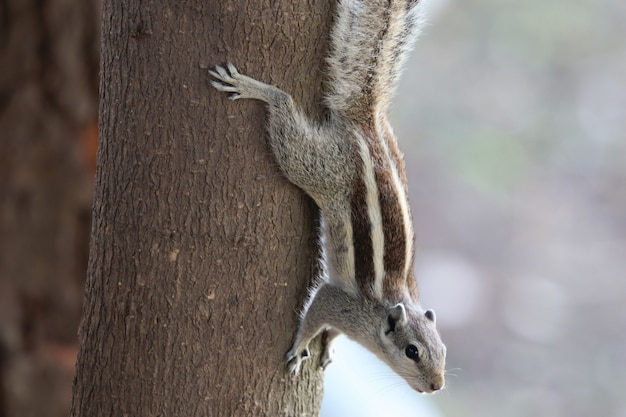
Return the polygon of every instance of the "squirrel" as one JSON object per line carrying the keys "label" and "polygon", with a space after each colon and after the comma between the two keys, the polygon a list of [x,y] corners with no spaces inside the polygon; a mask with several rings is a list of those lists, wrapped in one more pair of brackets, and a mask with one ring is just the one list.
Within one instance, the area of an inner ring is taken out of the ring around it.
{"label": "squirrel", "polygon": [[403,63],[419,31],[422,15],[419,0],[339,0],[330,39],[330,53],[327,59],[327,90],[323,96],[328,119],[320,123],[306,118],[288,93],[242,74],[231,63],[209,70],[213,87],[229,94],[229,99],[255,99],[268,103],[267,132],[269,145],[283,174],[312,198],[321,210],[321,246],[322,274],[311,287],[300,317],[300,324],[292,347],[286,355],[288,371],[294,375],[299,373],[302,362],[310,357],[309,342],[322,333],[323,350],[319,364],[323,370],[333,359],[332,340],[342,332],[381,358],[416,391],[429,393],[443,389],[446,349],[436,328],[434,311],[422,309],[418,302],[418,292],[412,269],[414,257],[414,237],[404,162],[386,115]]}

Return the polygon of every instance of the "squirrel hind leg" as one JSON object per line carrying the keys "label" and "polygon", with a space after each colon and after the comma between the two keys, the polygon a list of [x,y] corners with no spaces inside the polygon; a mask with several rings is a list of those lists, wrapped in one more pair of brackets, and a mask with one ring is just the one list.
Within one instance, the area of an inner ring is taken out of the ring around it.
{"label": "squirrel hind leg", "polygon": [[208,71],[213,80],[210,81],[212,86],[217,90],[228,93],[231,100],[244,99],[255,99],[270,103],[274,102],[279,94],[286,94],[274,86],[259,81],[239,73],[236,67],[232,63],[227,63],[225,67],[221,66],[217,66],[212,70]]}

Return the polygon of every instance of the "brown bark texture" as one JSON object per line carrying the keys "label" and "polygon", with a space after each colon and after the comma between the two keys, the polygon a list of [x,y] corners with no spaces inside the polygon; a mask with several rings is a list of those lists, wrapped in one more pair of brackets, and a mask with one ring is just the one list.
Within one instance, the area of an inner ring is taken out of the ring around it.
{"label": "brown bark texture", "polygon": [[241,71],[290,91],[308,114],[317,117],[321,74],[331,16],[330,1],[261,1],[207,0],[135,2],[104,0],[101,69],[100,141],[86,294],[71,416],[317,416],[322,392],[322,374],[312,363],[296,381],[287,375],[284,359],[297,327],[297,313],[316,265],[315,207],[303,193],[281,176],[264,139],[265,108],[261,102],[231,100],[209,87],[207,71],[212,65],[231,60]]}
{"label": "brown bark texture", "polygon": [[83,296],[83,285],[86,267],[93,172],[83,152],[87,144],[95,139],[89,126],[95,126],[97,114],[97,87],[99,32],[99,4],[90,0],[0,0],[0,417],[66,416],[69,411],[76,349],[76,337]]}

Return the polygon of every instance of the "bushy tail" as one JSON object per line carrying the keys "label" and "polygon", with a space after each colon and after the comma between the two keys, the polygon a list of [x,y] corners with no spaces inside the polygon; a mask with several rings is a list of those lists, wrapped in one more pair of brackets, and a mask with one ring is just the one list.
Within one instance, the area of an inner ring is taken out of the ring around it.
{"label": "bushy tail", "polygon": [[339,0],[334,25],[331,34],[331,51],[328,59],[329,75],[329,89],[325,98],[328,108],[354,120],[362,120],[387,109],[390,99],[394,93],[401,68],[421,26],[421,8],[418,0]]}

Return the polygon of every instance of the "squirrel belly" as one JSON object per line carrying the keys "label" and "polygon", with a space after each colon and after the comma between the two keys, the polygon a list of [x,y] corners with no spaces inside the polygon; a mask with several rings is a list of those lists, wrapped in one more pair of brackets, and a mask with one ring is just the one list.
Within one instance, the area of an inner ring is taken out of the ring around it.
{"label": "squirrel belly", "polygon": [[297,375],[304,360],[310,358],[309,343],[316,335],[323,334],[324,347],[320,363],[322,369],[332,361],[332,339],[342,332],[374,353],[419,392],[432,392],[443,388],[446,350],[436,329],[434,312],[419,307],[417,288],[412,269],[414,254],[414,234],[409,205],[404,162],[385,114],[402,64],[419,27],[419,2],[408,0],[342,0],[338,3],[336,20],[331,33],[331,51],[328,59],[329,87],[324,100],[331,116],[326,122],[315,123],[306,118],[286,92],[242,74],[231,64],[209,71],[215,89],[228,93],[231,99],[255,99],[268,103],[267,133],[269,145],[283,174],[315,200],[322,212],[323,275],[311,289],[302,311],[300,323],[293,345],[287,355],[288,370]]}

